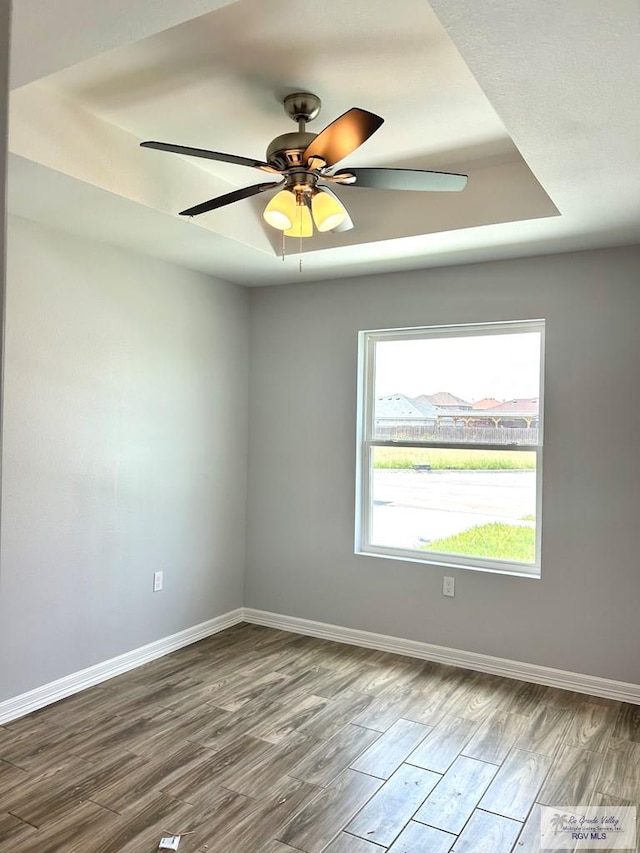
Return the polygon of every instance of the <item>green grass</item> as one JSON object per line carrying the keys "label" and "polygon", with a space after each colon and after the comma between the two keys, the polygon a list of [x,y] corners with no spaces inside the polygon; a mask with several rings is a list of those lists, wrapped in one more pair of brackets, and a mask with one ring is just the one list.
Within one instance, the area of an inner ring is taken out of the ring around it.
{"label": "green grass", "polygon": [[461,533],[431,542],[430,544],[421,546],[422,550],[440,552],[450,554],[498,559],[532,564],[535,560],[535,532],[534,528],[506,524],[496,522],[474,527]]}
{"label": "green grass", "polygon": [[531,514],[527,514],[520,517],[520,520],[527,521],[535,521],[536,519],[535,515]]}
{"label": "green grass", "polygon": [[535,470],[536,459],[535,453],[524,451],[499,451],[440,449],[421,449],[385,447],[374,448],[373,468],[382,469],[412,469],[414,465],[429,464],[433,470]]}

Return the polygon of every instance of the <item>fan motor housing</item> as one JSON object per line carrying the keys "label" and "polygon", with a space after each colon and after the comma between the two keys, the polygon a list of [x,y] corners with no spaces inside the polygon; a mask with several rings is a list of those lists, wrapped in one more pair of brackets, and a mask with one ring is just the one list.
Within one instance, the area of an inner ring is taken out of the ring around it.
{"label": "fan motor housing", "polygon": [[311,142],[314,140],[317,134],[301,131],[285,133],[277,137],[269,144],[266,154],[266,159],[268,163],[279,169],[283,170],[303,165],[302,155]]}

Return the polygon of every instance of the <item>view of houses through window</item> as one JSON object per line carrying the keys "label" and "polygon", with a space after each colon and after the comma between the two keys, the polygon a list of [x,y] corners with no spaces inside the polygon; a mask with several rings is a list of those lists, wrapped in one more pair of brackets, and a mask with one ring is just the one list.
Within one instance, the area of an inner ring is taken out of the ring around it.
{"label": "view of houses through window", "polygon": [[361,470],[361,521],[359,551],[537,574],[539,570],[540,531],[539,526],[542,434],[541,423],[542,321],[362,333],[364,374],[361,378],[364,401]]}

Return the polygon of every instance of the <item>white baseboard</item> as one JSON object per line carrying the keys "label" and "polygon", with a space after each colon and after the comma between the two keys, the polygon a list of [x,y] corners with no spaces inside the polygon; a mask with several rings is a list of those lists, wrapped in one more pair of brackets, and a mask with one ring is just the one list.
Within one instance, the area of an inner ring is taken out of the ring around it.
{"label": "white baseboard", "polygon": [[66,676],[0,703],[0,724],[6,723],[219,632],[243,621],[287,631],[398,654],[454,666],[640,705],[640,685],[582,674],[465,651],[354,629],[248,608],[239,608],[119,656]]}
{"label": "white baseboard", "polygon": [[71,674],[0,703],[0,724],[9,722],[52,703],[154,660],[195,642],[201,640],[243,621],[243,609],[239,608],[116,657]]}
{"label": "white baseboard", "polygon": [[405,639],[247,608],[243,608],[244,621],[288,631],[398,654],[506,677],[640,705],[640,685],[589,675],[560,670],[539,665],[527,663]]}

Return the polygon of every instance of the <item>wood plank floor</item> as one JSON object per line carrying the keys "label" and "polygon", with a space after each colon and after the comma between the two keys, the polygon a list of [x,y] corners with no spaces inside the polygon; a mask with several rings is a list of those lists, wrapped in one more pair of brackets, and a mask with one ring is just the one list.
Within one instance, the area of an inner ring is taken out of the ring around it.
{"label": "wood plank floor", "polygon": [[243,624],[0,728],[0,848],[15,853],[153,853],[162,834],[183,834],[179,853],[384,853],[512,853],[534,853],[539,850],[537,823],[540,804],[577,805],[585,804],[630,805],[640,804],[640,707]]}

